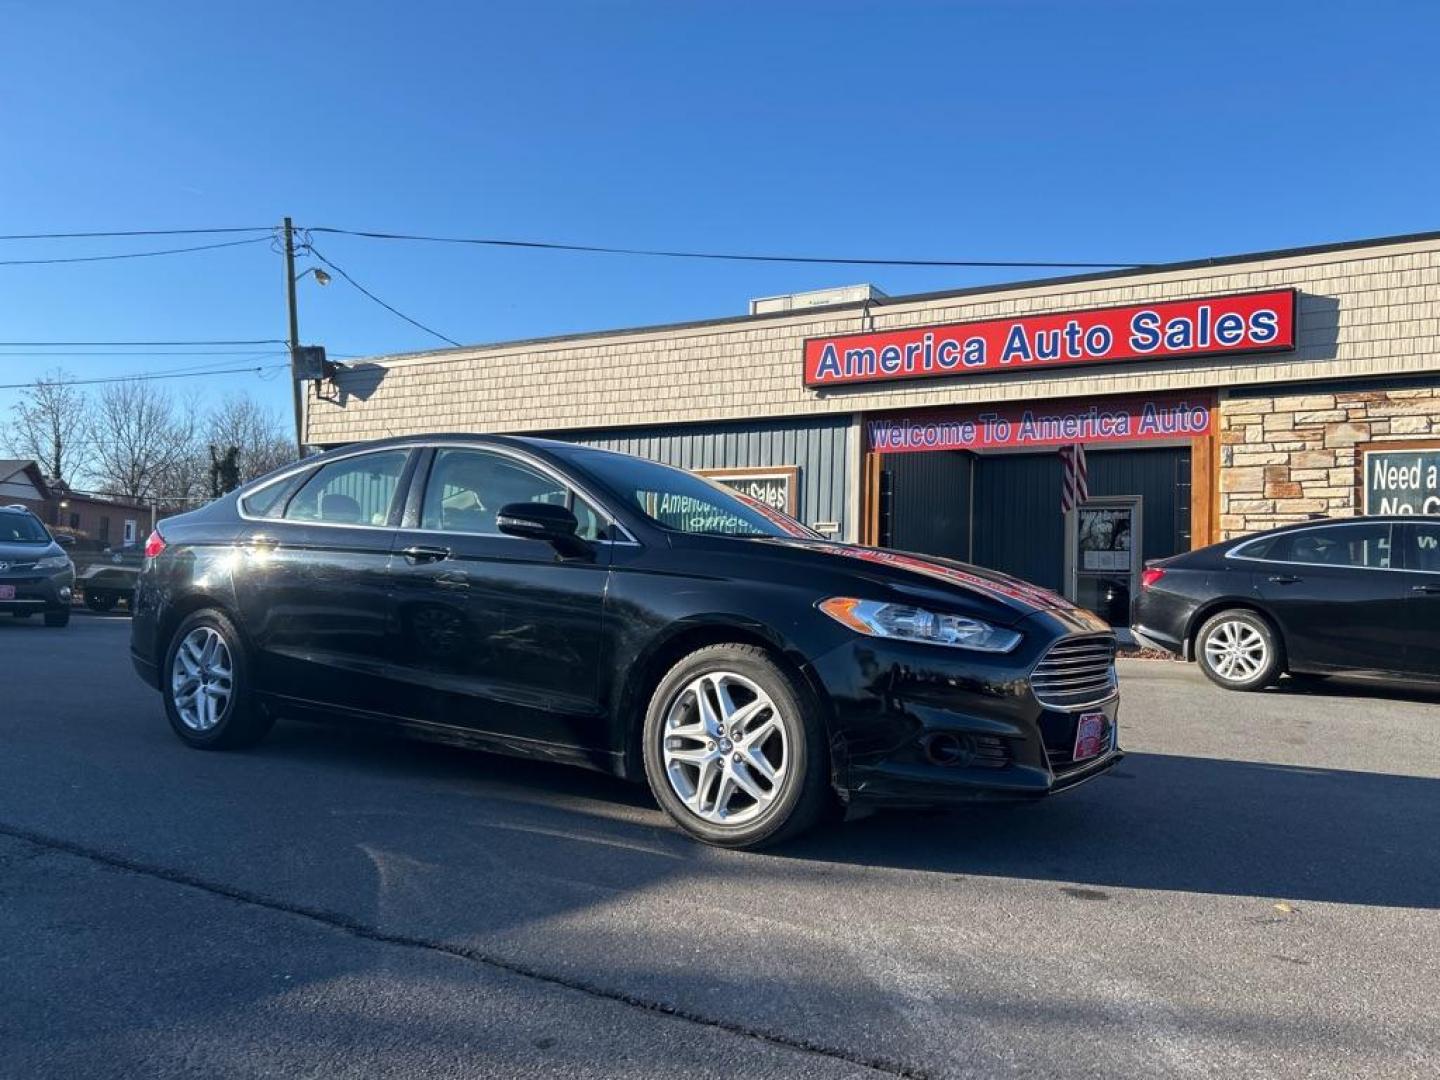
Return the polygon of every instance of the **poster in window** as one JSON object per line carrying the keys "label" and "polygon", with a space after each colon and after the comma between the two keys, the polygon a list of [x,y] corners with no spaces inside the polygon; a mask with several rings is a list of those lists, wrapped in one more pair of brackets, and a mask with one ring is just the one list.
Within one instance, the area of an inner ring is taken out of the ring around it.
{"label": "poster in window", "polygon": [[1077,531],[1081,570],[1092,571],[1129,573],[1133,565],[1133,507],[1082,507],[1078,511]]}

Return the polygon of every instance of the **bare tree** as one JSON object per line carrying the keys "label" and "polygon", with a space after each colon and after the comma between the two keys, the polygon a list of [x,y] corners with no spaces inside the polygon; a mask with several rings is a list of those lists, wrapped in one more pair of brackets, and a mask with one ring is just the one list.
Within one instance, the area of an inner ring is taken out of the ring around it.
{"label": "bare tree", "polygon": [[95,455],[94,476],[103,491],[135,500],[194,497],[204,490],[204,476],[208,463],[198,445],[196,411],[190,407],[177,409],[171,397],[152,383],[131,381],[111,384],[99,394],[94,437]]}
{"label": "bare tree", "polygon": [[68,381],[67,373],[57,368],[23,391],[20,399],[12,408],[15,420],[8,439],[11,451],[20,457],[36,460],[48,478],[70,481],[87,466],[92,452],[92,427],[88,400],[85,394]]}
{"label": "bare tree", "polygon": [[296,456],[293,442],[275,414],[261,405],[247,394],[237,392],[226,396],[209,412],[203,441],[222,459],[231,447],[238,452],[239,480],[243,483],[294,460]]}

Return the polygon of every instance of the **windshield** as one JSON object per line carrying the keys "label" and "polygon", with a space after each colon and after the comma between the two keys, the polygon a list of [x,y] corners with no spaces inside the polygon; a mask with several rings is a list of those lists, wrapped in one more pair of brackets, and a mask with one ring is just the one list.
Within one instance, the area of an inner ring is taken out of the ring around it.
{"label": "windshield", "polygon": [[6,513],[0,515],[0,543],[50,543],[50,536],[39,520],[28,514]]}
{"label": "windshield", "polygon": [[819,535],[783,513],[722,486],[685,471],[625,455],[594,451],[575,454],[573,460],[661,527],[686,533],[740,536],[799,537],[814,538]]}

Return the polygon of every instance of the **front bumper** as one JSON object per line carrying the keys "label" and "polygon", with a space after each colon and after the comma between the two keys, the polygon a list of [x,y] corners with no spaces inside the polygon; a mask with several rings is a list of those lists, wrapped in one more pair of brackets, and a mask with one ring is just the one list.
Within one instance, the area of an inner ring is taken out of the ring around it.
{"label": "front bumper", "polygon": [[[1118,694],[1094,705],[1074,710],[1046,708],[1035,699],[1029,684],[1030,670],[1056,638],[1028,639],[1014,654],[997,656],[873,638],[857,638],[811,663],[812,675],[825,690],[832,708],[831,751],[834,784],[847,804],[924,806],[955,803],[1033,799],[1068,790],[1112,768],[1124,757],[1118,741]],[[1095,714],[1103,716],[1101,752],[1076,763],[1072,758],[1080,717]],[[933,751],[938,735],[954,753],[939,764]]]}
{"label": "front bumper", "polygon": [[13,598],[0,599],[0,613],[35,613],[68,609],[73,595],[74,572],[68,569],[52,573],[44,571],[30,571],[20,574],[0,575],[0,585],[14,588]]}

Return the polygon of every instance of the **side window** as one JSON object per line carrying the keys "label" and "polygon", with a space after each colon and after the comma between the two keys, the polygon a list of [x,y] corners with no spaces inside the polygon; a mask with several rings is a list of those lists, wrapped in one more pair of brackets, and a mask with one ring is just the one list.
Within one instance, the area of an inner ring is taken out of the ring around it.
{"label": "side window", "polygon": [[387,523],[408,454],[405,450],[378,452],[340,460],[322,466],[291,499],[283,515],[286,520],[340,524],[382,526]]}
{"label": "side window", "polygon": [[294,477],[273,482],[252,492],[241,500],[241,505],[245,513],[252,517],[263,518],[278,516],[284,505],[285,497],[294,487],[296,481]]}
{"label": "side window", "polygon": [[579,536],[596,540],[604,522],[593,508],[573,496],[565,484],[515,459],[488,451],[467,449],[440,449],[436,454],[424,495],[420,525],[422,529],[498,536],[497,516],[500,509],[510,503],[536,502],[571,506],[579,523]]}
{"label": "side window", "polygon": [[1391,567],[1390,524],[1378,522],[1370,524],[1337,526],[1308,529],[1278,536],[1274,539],[1265,557],[1270,560],[1295,563],[1387,569]]}
{"label": "side window", "polygon": [[1440,524],[1417,523],[1403,525],[1404,568],[1431,573],[1440,573]]}

